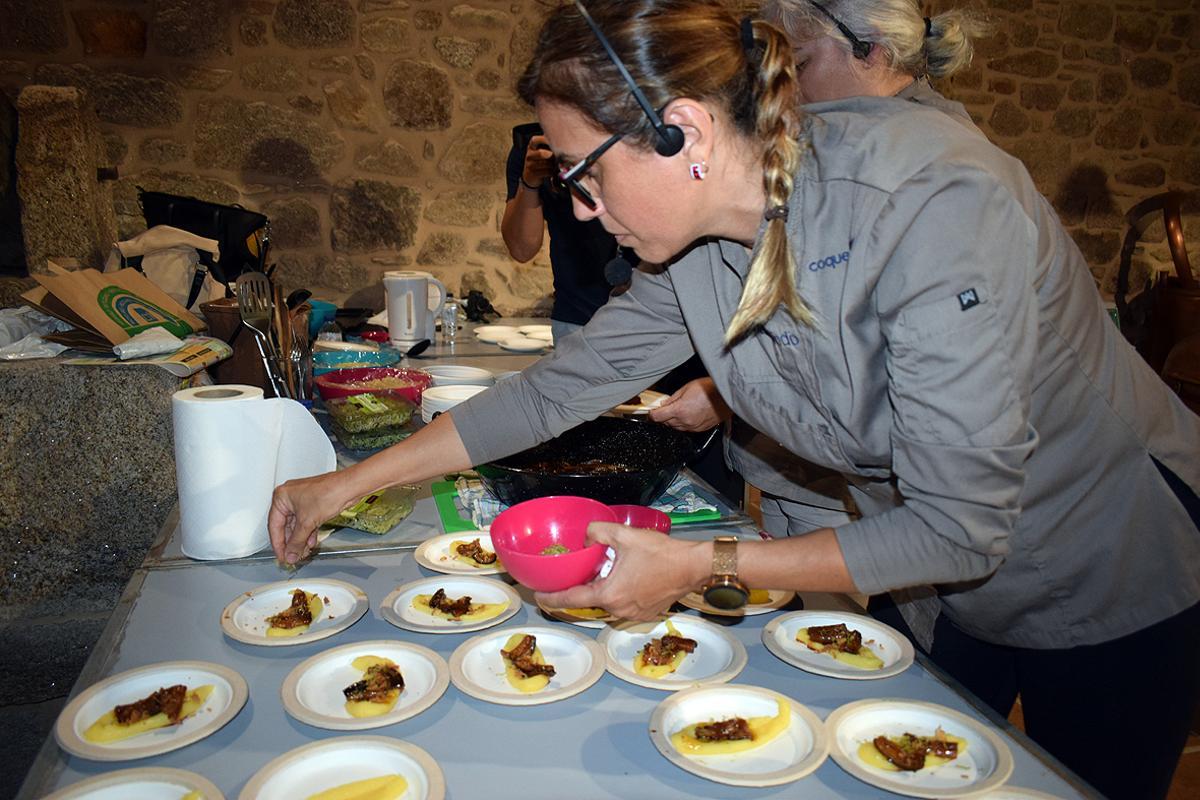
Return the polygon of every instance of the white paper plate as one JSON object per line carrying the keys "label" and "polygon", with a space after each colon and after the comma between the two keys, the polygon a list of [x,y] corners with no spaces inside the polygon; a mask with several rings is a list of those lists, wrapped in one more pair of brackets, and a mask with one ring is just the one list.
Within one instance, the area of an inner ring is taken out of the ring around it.
{"label": "white paper plate", "polygon": [[[448,575],[417,580],[403,585],[394,590],[385,598],[381,607],[382,617],[391,624],[404,629],[422,633],[449,634],[470,632],[485,629],[500,624],[514,616],[522,607],[522,602],[518,594],[508,585],[497,580],[457,575]],[[434,594],[441,587],[451,599],[469,595],[474,603],[494,603],[507,602],[508,606],[498,615],[489,619],[461,622],[429,615],[412,607],[413,599],[420,594]]]}
{"label": "white paper plate", "polygon": [[[849,774],[875,787],[905,795],[926,798],[957,798],[997,789],[1007,780],[1013,768],[1013,760],[1007,745],[987,726],[957,711],[931,703],[898,699],[860,700],[840,707],[830,714],[826,721],[832,758]],[[932,736],[939,727],[946,733],[967,740],[967,749],[953,761],[936,768],[929,768],[914,772],[892,772],[868,765],[856,755],[860,744],[879,735],[896,736],[907,732],[920,736]]]}
{"label": "white paper plate", "polygon": [[47,796],[42,800],[176,800],[191,792],[200,792],[204,800],[224,800],[224,796],[217,786],[204,777],[190,771],[161,767],[147,767],[124,770],[102,774],[73,784]]}
{"label": "white paper plate", "polygon": [[[574,696],[591,686],[604,674],[604,653],[595,641],[571,629],[532,625],[524,625],[493,631],[471,638],[454,651],[449,662],[451,680],[460,691],[478,699],[498,704],[519,706],[545,704]],[[509,637],[517,633],[533,634],[548,664],[555,667],[556,672],[545,689],[531,693],[519,692],[508,683],[501,652]]]}
{"label": "white paper plate", "polygon": [[379,345],[375,343],[363,342],[356,343],[343,341],[318,339],[314,342],[313,347],[314,352],[329,351],[366,352],[377,352],[381,349]]}
{"label": "white paper plate", "polygon": [[423,413],[444,412],[478,393],[484,391],[489,387],[476,385],[448,385],[444,386],[432,386],[423,392],[421,406]]}
{"label": "white paper plate", "polygon": [[532,336],[536,334],[552,334],[552,326],[548,324],[531,324],[520,326],[516,329],[520,333],[527,336]]}
{"label": "white paper plate", "polygon": [[768,603],[748,605],[736,610],[725,610],[716,608],[704,601],[703,596],[696,592],[688,593],[677,602],[706,614],[734,617],[754,616],[773,612],[790,602],[795,595],[794,591],[776,590],[768,590],[769,598]]}
{"label": "white paper plate", "polygon": [[239,800],[295,800],[351,782],[392,774],[400,774],[408,781],[408,788],[403,800],[442,800],[445,795],[445,780],[440,767],[426,751],[408,742],[381,736],[351,736],[324,740],[302,746],[271,761],[256,773],[239,795]]}
{"label": "white paper plate", "polygon": [[[176,661],[159,663],[133,669],[108,678],[90,687],[72,700],[59,715],[55,728],[55,739],[61,748],[82,758],[100,761],[133,760],[176,750],[213,734],[236,716],[248,698],[247,684],[240,674],[220,664],[197,661]],[[134,703],[161,688],[183,683],[189,690],[212,684],[214,689],[200,710],[178,724],[108,744],[93,743],[83,739],[83,732],[116,705]]]}
{"label": "white paper plate", "polygon": [[554,339],[553,334],[549,331],[533,331],[535,332],[524,333],[528,338],[542,341],[553,345]]}
{"label": "white paper plate", "polygon": [[1063,800],[1058,796],[1031,789],[1006,785],[996,790],[975,796],[975,800]]}
{"label": "white paper plate", "polygon": [[433,386],[456,385],[474,385],[491,386],[495,381],[495,377],[491,371],[481,368],[462,365],[433,365],[422,369],[433,377]]}
{"label": "white paper plate", "polygon": [[[656,707],[650,719],[650,738],[663,756],[683,769],[704,778],[729,785],[763,787],[792,782],[815,771],[827,758],[829,747],[824,725],[816,714],[801,704],[779,693],[753,686],[732,684],[719,686],[691,688],[670,696]],[[778,713],[780,703],[789,703],[791,715],[789,727],[775,739],[751,751],[717,756],[688,756],[677,751],[670,741],[671,734],[693,723],[712,721],[732,717],[773,716]]]}
{"label": "white paper plate", "polygon": [[[281,688],[281,697],[286,712],[295,719],[313,726],[333,730],[363,730],[390,725],[415,716],[430,707],[442,696],[449,684],[449,674],[445,660],[435,652],[423,646],[398,641],[376,640],[346,645],[325,651],[302,662],[286,678]],[[342,690],[362,677],[362,673],[350,665],[354,659],[364,655],[374,655],[389,659],[397,664],[404,678],[404,686],[394,708],[385,715],[363,718],[352,717],[345,709],[345,700]]]}
{"label": "white paper plate", "polygon": [[[762,631],[762,641],[768,650],[783,661],[808,672],[831,677],[858,680],[882,679],[900,674],[913,664],[914,652],[911,642],[896,630],[870,616],[834,611],[797,611],[774,618]],[[880,670],[862,669],[836,660],[830,655],[813,651],[795,639],[797,631],[802,628],[842,623],[862,634],[863,641],[885,664]]]}
{"label": "white paper plate", "polygon": [[536,352],[544,349],[550,344],[542,340],[524,336],[520,334],[501,339],[496,342],[502,349],[515,352]]}
{"label": "white paper plate", "polygon": [[476,567],[458,560],[451,555],[450,546],[455,540],[469,542],[477,538],[484,549],[494,552],[490,535],[486,533],[461,532],[436,536],[422,542],[415,551],[414,557],[420,565],[428,569],[445,574],[464,575],[485,575],[505,573],[506,571],[498,560],[494,564]]}
{"label": "white paper plate", "polygon": [[619,621],[621,619],[610,614],[605,617],[599,618],[579,617],[569,613],[567,609],[553,608],[545,605],[539,600],[537,604],[540,610],[547,616],[553,619],[586,628],[595,629],[603,629],[610,623]]}
{"label": "white paper plate", "polygon": [[675,615],[669,618],[682,636],[696,640],[697,648],[685,657],[676,671],[660,679],[651,679],[633,671],[633,660],[646,643],[667,633],[666,620],[650,623],[624,622],[609,626],[598,635],[597,642],[605,650],[607,670],[615,676],[630,683],[650,688],[673,691],[695,686],[727,683],[738,675],[747,664],[747,653],[740,641],[723,628],[693,616]]}
{"label": "white paper plate", "polygon": [[[297,578],[261,586],[240,595],[227,605],[221,615],[221,627],[223,632],[232,639],[248,644],[264,646],[289,646],[305,644],[332,636],[350,627],[364,615],[370,605],[367,596],[360,588],[343,581],[324,578]],[[289,608],[295,588],[320,595],[325,607],[319,619],[315,619],[307,631],[296,636],[270,637],[266,635],[269,625],[266,618]]]}
{"label": "white paper plate", "polygon": [[518,329],[512,326],[500,325],[486,325],[474,328],[474,334],[479,340],[489,343],[496,343],[502,339],[512,336],[518,335]]}
{"label": "white paper plate", "polygon": [[632,415],[643,415],[662,404],[670,395],[647,389],[639,393],[639,403],[624,403],[614,407],[613,412]]}

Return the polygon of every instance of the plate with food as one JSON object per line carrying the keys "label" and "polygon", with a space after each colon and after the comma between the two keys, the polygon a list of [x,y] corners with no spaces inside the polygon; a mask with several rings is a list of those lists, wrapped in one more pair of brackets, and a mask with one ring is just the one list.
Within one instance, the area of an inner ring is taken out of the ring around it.
{"label": "plate with food", "polygon": [[835,709],[826,720],[832,758],[849,774],[877,788],[910,796],[926,798],[954,798],[978,795],[1002,786],[1013,770],[1013,759],[1008,747],[987,725],[955,710],[927,702],[898,699],[874,699],[853,702]]}
{"label": "plate with food", "polygon": [[621,620],[603,608],[595,607],[567,608],[556,608],[545,605],[539,600],[537,604],[540,610],[547,616],[553,619],[592,629],[604,629],[609,623]]}
{"label": "plate with food", "polygon": [[221,614],[221,629],[228,637],[244,643],[263,646],[286,646],[304,644],[332,636],[350,627],[365,614],[369,606],[367,595],[359,588],[343,581],[324,578],[298,579],[264,585],[243,593],[228,604]]}
{"label": "plate with food", "polygon": [[42,800],[159,800],[163,798],[177,798],[181,800],[224,800],[224,795],[211,781],[196,773],[180,769],[161,767],[143,767],[101,774],[75,783],[47,796]]}
{"label": "plate with food", "polygon": [[418,563],[427,569],[446,574],[479,575],[498,574],[506,571],[496,555],[489,533],[445,533],[425,540],[417,548],[414,555]]}
{"label": "plate with food", "polygon": [[914,662],[914,651],[911,642],[896,630],[870,616],[837,611],[797,611],[775,618],[763,629],[762,640],[767,649],[783,661],[808,672],[831,677],[858,680],[887,678],[903,672]]}
{"label": "plate with food", "polygon": [[643,415],[658,407],[670,396],[657,391],[647,389],[642,391],[636,396],[619,405],[615,406],[612,410],[617,413],[631,415]]}
{"label": "plate with food", "polygon": [[705,602],[702,595],[696,592],[692,592],[681,598],[678,602],[685,606],[706,614],[734,617],[752,616],[773,612],[788,604],[795,596],[795,592],[788,590],[772,590],[754,589],[749,591],[749,597],[746,605],[739,609],[733,610],[719,609]]}
{"label": "plate with food", "polygon": [[709,780],[730,785],[760,787],[779,785],[797,780],[816,770],[828,757],[829,745],[825,726],[814,712],[792,699],[776,692],[748,685],[727,685],[689,688],[670,696],[654,709],[649,723],[651,740],[663,756],[682,769]]}
{"label": "plate with food", "polygon": [[359,797],[385,797],[409,800],[443,800],[446,790],[444,775],[438,764],[425,750],[411,743],[389,737],[360,735],[328,739],[304,745],[272,760],[256,773],[239,794],[239,800],[342,800]]}
{"label": "plate with food", "polygon": [[490,632],[471,638],[454,651],[449,662],[451,680],[460,691],[478,699],[498,704],[520,706],[550,703],[576,695],[594,684],[604,674],[605,662],[603,651],[594,640],[571,629],[532,625],[523,625]]}
{"label": "plate with food", "polygon": [[599,634],[596,642],[605,650],[607,671],[622,680],[645,687],[673,691],[699,685],[726,683],[738,675],[747,664],[747,653],[740,641],[725,629],[694,616],[674,615],[655,622],[623,622],[611,625]]}
{"label": "plate with food", "polygon": [[159,663],[126,671],[95,684],[69,702],[57,718],[54,734],[59,747],[82,758],[100,761],[133,760],[176,750],[211,735],[235,717],[245,703],[248,695],[247,684],[240,674],[219,664],[196,661],[177,661]]}
{"label": "plate with food", "polygon": [[504,325],[485,325],[474,328],[474,335],[481,341],[488,343],[496,343],[505,338],[520,335],[516,327]]}
{"label": "plate with food", "polygon": [[445,659],[428,648],[410,643],[388,640],[375,640],[350,644],[324,651],[299,664],[286,678],[281,688],[281,696],[285,710],[290,716],[309,725],[330,730],[362,730],[390,725],[415,716],[433,705],[444,693],[449,683],[449,675]]}
{"label": "plate with food", "polygon": [[441,634],[471,632],[498,625],[515,615],[522,607],[521,599],[512,587],[497,580],[454,575],[422,579],[405,584],[392,591],[383,601],[381,612],[385,620],[398,627],[416,632]]}

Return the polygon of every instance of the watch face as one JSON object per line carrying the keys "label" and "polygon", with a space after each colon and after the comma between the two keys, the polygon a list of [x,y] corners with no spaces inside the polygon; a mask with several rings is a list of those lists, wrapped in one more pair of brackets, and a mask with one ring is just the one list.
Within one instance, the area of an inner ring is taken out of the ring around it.
{"label": "watch face", "polygon": [[705,601],[713,607],[723,610],[732,610],[740,608],[746,604],[748,597],[747,592],[735,584],[720,584],[706,588],[703,595]]}

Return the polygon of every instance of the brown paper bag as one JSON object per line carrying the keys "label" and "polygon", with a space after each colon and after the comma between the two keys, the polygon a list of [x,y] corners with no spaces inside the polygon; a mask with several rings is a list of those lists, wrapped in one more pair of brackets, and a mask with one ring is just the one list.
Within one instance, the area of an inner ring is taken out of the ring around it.
{"label": "brown paper bag", "polygon": [[71,340],[62,343],[86,349],[108,349],[149,328],[161,327],[182,338],[204,329],[206,325],[135,269],[125,269],[104,274],[92,268],[75,271],[56,270],[54,274],[33,276],[41,285],[21,295],[32,305],[75,326],[78,330],[44,337],[53,341],[60,337]]}

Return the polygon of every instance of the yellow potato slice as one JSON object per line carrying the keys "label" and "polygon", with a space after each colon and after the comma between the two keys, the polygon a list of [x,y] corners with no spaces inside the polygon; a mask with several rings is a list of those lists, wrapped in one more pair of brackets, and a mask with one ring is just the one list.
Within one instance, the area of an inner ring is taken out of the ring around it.
{"label": "yellow potato slice", "polygon": [[676,750],[684,755],[695,756],[719,755],[743,752],[762,746],[772,740],[790,726],[790,705],[785,702],[778,704],[777,714],[773,716],[750,717],[746,720],[753,738],[736,740],[706,741],[696,738],[695,733],[698,723],[691,724],[671,735],[671,741]]}
{"label": "yellow potato slice", "polygon": [[309,796],[306,800],[397,800],[406,792],[408,784],[404,777],[396,774],[350,782]]}
{"label": "yellow potato slice", "polygon": [[[392,710],[395,706],[402,690],[398,688],[389,692],[387,702],[362,701],[347,700],[344,705],[347,712],[352,716],[358,718],[366,718],[384,715]],[[364,655],[356,658],[351,662],[351,666],[365,674],[370,667],[380,664],[396,665],[394,661],[386,658],[372,655]]]}
{"label": "yellow potato slice", "polygon": [[[309,630],[310,625],[304,625],[291,628],[277,628],[273,626],[269,626],[265,634],[269,637],[278,637],[285,638],[297,636],[302,634]],[[314,622],[319,619],[324,609],[324,604],[320,597],[313,593],[306,592],[309,610]]]}
{"label": "yellow potato slice", "polygon": [[[109,710],[92,724],[83,734],[83,738],[90,742],[104,744],[116,742],[154,730],[170,726],[172,720],[163,712],[127,725],[117,722],[114,710]],[[198,711],[214,689],[213,685],[204,685],[188,692],[182,707],[180,718],[181,722]]]}
{"label": "yellow potato slice", "polygon": [[510,603],[506,600],[500,603],[472,603],[470,612],[461,616],[456,617],[446,612],[433,608],[430,604],[433,594],[419,594],[412,601],[412,608],[432,616],[461,622],[486,620],[496,617],[505,611]]}
{"label": "yellow potato slice", "polygon": [[[676,652],[668,664],[656,665],[646,663],[643,656],[644,648],[638,652],[633,661],[633,669],[638,674],[651,679],[659,679],[676,671],[681,663],[689,654],[683,651]],[[683,636],[669,619],[666,624],[668,635]]]}
{"label": "yellow potato slice", "polygon": [[[539,691],[547,686],[550,680],[549,676],[543,675],[536,675],[527,677],[506,658],[502,657],[505,667],[507,680],[514,688],[523,693],[531,693]],[[509,652],[521,642],[526,634],[518,633],[509,637],[502,649]],[[531,661],[542,666],[546,663],[540,647],[535,646]]]}

